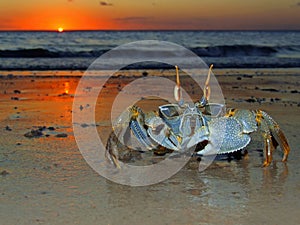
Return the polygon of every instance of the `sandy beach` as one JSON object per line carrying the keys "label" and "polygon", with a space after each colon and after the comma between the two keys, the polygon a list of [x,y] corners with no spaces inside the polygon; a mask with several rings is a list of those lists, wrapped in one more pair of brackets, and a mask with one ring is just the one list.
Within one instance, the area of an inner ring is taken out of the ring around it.
{"label": "sandy beach", "polygon": [[[300,126],[300,69],[216,69],[214,73],[222,89],[227,107],[265,110],[277,121],[288,139],[291,149],[287,164],[281,162],[281,152],[279,148],[274,152],[274,160],[268,168],[261,168],[262,158],[263,140],[254,135],[253,141],[247,148],[249,157],[238,160],[217,160],[204,171],[199,173],[197,161],[193,160],[171,178],[155,185],[140,187],[133,187],[117,184],[107,180],[95,172],[85,161],[76,144],[72,126],[72,105],[76,88],[79,81],[81,72],[51,71],[14,71],[2,72],[0,79],[0,184],[0,212],[1,224],[150,224],[298,224],[300,217],[299,213],[300,207],[300,154],[298,150],[300,143],[298,131]],[[96,114],[97,129],[103,141],[107,138],[111,130],[110,121],[110,109],[115,96],[124,87],[136,78],[150,75],[170,77],[175,71],[153,70],[122,71],[108,82],[101,96],[107,100],[97,105]],[[190,84],[185,87],[195,100],[201,94],[201,90],[195,90]],[[149,107],[145,103],[145,111],[159,104],[158,100]]]}

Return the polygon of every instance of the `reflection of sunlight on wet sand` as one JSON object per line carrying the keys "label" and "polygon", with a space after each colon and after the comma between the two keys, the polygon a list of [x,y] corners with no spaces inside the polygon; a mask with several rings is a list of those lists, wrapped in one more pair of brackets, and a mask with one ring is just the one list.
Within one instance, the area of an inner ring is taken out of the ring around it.
{"label": "reflection of sunlight on wet sand", "polygon": [[70,85],[69,82],[65,82],[64,85],[64,92],[65,94],[69,94]]}
{"label": "reflection of sunlight on wet sand", "polygon": [[[67,126],[71,127],[73,95],[79,79],[77,78],[43,78],[31,77],[28,79],[24,77],[17,78],[13,77],[8,79],[3,79],[0,88],[4,91],[0,92],[1,104],[5,105],[5,108],[0,108],[0,121],[5,121],[4,128],[8,125],[15,129],[21,129],[20,125],[26,127],[27,131],[33,126]],[[15,118],[12,122],[11,118]],[[17,124],[16,121],[20,121]],[[12,100],[13,98],[17,100]]]}

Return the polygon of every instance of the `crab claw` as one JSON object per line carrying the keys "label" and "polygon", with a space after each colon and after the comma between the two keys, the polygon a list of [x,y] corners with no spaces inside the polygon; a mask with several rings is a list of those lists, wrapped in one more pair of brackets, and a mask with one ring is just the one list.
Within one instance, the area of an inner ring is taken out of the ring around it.
{"label": "crab claw", "polygon": [[243,127],[241,123],[237,119],[229,117],[230,118],[224,117],[220,117],[210,121],[208,124],[211,134],[208,141],[209,141],[207,145],[204,149],[197,152],[197,155],[205,155],[218,154],[231,153],[242,149],[246,147],[249,143],[251,139],[250,136],[243,132]]}

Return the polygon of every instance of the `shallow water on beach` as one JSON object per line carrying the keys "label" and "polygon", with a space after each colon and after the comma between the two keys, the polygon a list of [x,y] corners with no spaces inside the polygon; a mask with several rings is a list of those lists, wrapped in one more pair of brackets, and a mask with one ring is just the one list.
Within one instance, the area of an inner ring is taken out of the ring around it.
{"label": "shallow water on beach", "polygon": [[[2,224],[221,224],[297,224],[300,218],[299,214],[300,204],[300,163],[298,129],[300,125],[299,112],[299,77],[291,75],[287,79],[278,75],[258,75],[244,76],[240,74],[221,77],[219,80],[227,103],[230,107],[253,108],[261,108],[269,112],[279,123],[286,135],[291,146],[291,152],[287,164],[281,163],[281,153],[278,149],[274,153],[274,162],[267,168],[262,168],[262,141],[254,135],[254,141],[247,148],[250,155],[239,160],[217,160],[204,171],[198,172],[198,161],[193,159],[175,175],[160,183],[143,187],[131,187],[114,183],[100,176],[86,163],[77,147],[72,128],[72,107],[73,97],[79,78],[1,78],[0,109],[0,127],[1,131],[0,144],[0,216]],[[107,138],[111,129],[109,125],[110,114],[110,106],[120,84],[122,88],[130,80],[116,78],[107,85],[103,96],[107,100],[98,105],[96,117],[98,131],[102,139]],[[27,138],[23,135],[31,130],[46,126],[42,130],[44,136],[36,138]],[[248,101],[248,99],[266,98],[260,101]],[[56,137],[62,133],[67,134],[67,137]],[[18,89],[21,93],[13,92]],[[19,97],[17,100],[10,97]]]}

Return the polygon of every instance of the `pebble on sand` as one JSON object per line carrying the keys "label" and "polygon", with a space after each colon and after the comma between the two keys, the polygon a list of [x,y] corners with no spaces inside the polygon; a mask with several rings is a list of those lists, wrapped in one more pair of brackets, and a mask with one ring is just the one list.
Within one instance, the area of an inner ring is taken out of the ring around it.
{"label": "pebble on sand", "polygon": [[14,93],[17,94],[21,94],[21,91],[19,90],[14,90]]}
{"label": "pebble on sand", "polygon": [[31,131],[24,134],[25,137],[30,138],[39,137],[43,136],[43,134],[41,130],[39,129],[35,130],[31,130]]}
{"label": "pebble on sand", "polygon": [[55,128],[51,126],[46,129],[53,131],[55,130]]}
{"label": "pebble on sand", "polygon": [[11,101],[12,100],[18,101],[20,99],[17,97],[11,97]]}
{"label": "pebble on sand", "polygon": [[8,171],[4,170],[0,173],[1,176],[5,176],[10,174]]}
{"label": "pebble on sand", "polygon": [[12,129],[8,126],[6,126],[5,129],[7,131],[12,131]]}
{"label": "pebble on sand", "polygon": [[60,133],[56,135],[55,136],[55,137],[64,138],[64,137],[68,137],[69,136],[65,133]]}

